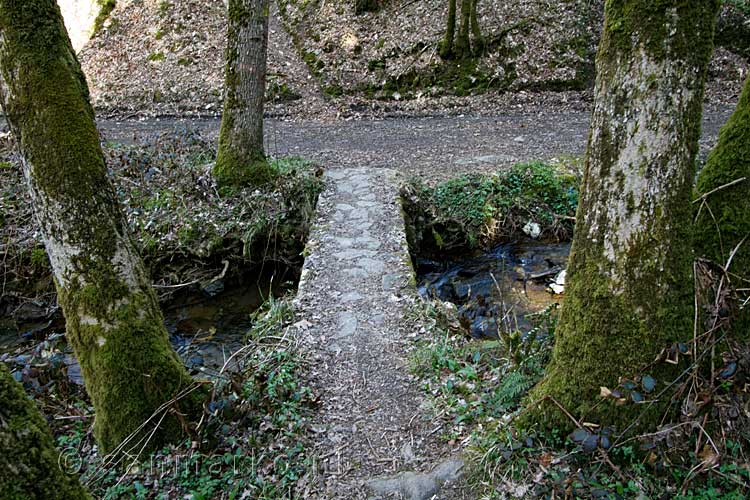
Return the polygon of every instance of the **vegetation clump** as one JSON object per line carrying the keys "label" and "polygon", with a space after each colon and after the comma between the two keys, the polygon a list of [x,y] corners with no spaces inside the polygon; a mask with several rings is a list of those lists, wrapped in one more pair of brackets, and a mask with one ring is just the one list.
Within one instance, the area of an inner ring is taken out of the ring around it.
{"label": "vegetation clump", "polygon": [[[575,419],[559,401],[552,403],[571,423],[573,433],[561,429],[523,429],[517,424],[527,415],[528,391],[544,376],[555,344],[559,314],[555,307],[537,315],[529,333],[500,330],[498,340],[470,340],[460,326],[454,308],[439,302],[416,302],[413,313],[425,327],[412,356],[412,366],[443,428],[442,438],[452,443],[468,442],[467,464],[468,480],[477,498],[506,498],[509,491],[516,498],[570,498],[591,499],[659,498],[665,494],[679,500],[744,499],[750,492],[750,471],[746,467],[750,422],[744,409],[749,402],[745,386],[750,374],[750,351],[745,343],[729,339],[724,328],[727,317],[708,322],[713,329],[665,349],[654,363],[639,373],[623,373],[617,387],[601,387],[600,401],[645,416],[661,398],[680,410],[678,419],[668,419],[671,409],[665,413],[660,425],[636,434],[629,433],[630,427],[620,428]],[[659,365],[679,366],[679,376],[665,379],[657,374]],[[698,282],[716,282],[704,264],[698,266]],[[724,307],[723,300],[711,294],[699,301]],[[640,416],[629,421],[637,427]]]}
{"label": "vegetation clump", "polygon": [[497,340],[469,340],[459,323],[455,309],[433,302],[420,302],[413,306],[412,314],[425,324],[427,335],[420,339],[411,358],[412,371],[422,380],[422,386],[447,429],[443,436],[450,440],[463,440],[470,436],[475,429],[517,410],[528,390],[540,380],[550,355],[558,312],[554,305],[543,311],[527,317],[534,327],[523,335],[519,331],[500,329]]}
{"label": "vegetation clump", "polygon": [[407,236],[412,254],[426,255],[446,255],[485,248],[520,237],[524,234],[523,229],[529,225],[538,226],[537,238],[548,241],[568,240],[572,235],[573,221],[578,199],[578,176],[551,165],[538,162],[517,165],[492,175],[467,174],[431,187],[418,180],[413,181],[402,189],[402,203],[407,221]]}
{"label": "vegetation clump", "polygon": [[103,29],[105,23],[110,16],[112,12],[116,6],[116,0],[96,0],[100,8],[99,12],[95,19],[94,23],[93,32],[93,37]]}

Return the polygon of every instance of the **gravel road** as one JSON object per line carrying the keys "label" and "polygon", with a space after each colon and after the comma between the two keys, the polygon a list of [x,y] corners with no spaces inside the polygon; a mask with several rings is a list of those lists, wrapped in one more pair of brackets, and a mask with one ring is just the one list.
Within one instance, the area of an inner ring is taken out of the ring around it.
{"label": "gravel road", "polygon": [[[492,116],[463,116],[404,118],[327,122],[266,120],[266,152],[276,156],[293,155],[312,159],[329,168],[349,168],[353,167],[390,168],[432,179],[442,178],[466,171],[484,171],[518,162],[564,156],[581,156],[585,152],[589,123],[589,112],[584,110],[563,110],[531,109]],[[194,128],[211,139],[217,136],[220,123],[218,118],[200,119],[161,118],[142,120],[99,120],[99,126],[105,139],[125,143],[147,139],[151,136],[185,127]],[[715,142],[719,129],[732,112],[732,107],[724,105],[709,105],[704,112],[701,154],[705,155]]]}

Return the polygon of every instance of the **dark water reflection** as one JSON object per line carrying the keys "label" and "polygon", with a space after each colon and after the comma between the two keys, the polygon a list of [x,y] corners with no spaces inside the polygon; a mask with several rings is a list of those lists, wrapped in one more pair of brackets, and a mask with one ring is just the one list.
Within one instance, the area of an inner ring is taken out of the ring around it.
{"label": "dark water reflection", "polygon": [[550,288],[564,269],[570,249],[570,243],[542,244],[526,242],[499,246],[484,254],[458,261],[440,262],[417,258],[418,290],[422,296],[438,299],[456,304],[461,322],[473,337],[497,337],[498,328],[510,328],[528,331],[532,326],[527,316],[544,310],[552,304],[561,302],[563,296],[554,294]]}

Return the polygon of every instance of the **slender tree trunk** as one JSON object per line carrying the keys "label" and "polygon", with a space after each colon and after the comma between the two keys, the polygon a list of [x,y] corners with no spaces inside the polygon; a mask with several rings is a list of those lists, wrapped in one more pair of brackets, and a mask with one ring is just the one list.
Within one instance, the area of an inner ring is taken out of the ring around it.
{"label": "slender tree trunk", "polygon": [[[95,434],[102,451],[110,452],[151,416],[154,411],[192,381],[169,343],[162,316],[148,276],[127,230],[126,224],[107,173],[85,79],[64,27],[59,8],[54,0],[0,0],[0,22],[2,41],[0,45],[1,95],[4,112],[20,147],[24,174],[52,268],[61,305],[67,322],[67,336],[80,363],[87,390],[96,410]],[[179,438],[184,434],[174,410],[190,414],[198,408],[197,398],[188,398],[169,406],[174,409],[165,418],[151,440],[152,447]],[[154,425],[147,425],[145,431],[150,432]]]}
{"label": "slender tree trunk", "polygon": [[484,41],[478,19],[477,8],[478,0],[472,0],[471,6],[470,21],[472,36],[473,51],[475,55],[480,55],[484,50]]}
{"label": "slender tree trunk", "polygon": [[[607,0],[605,25],[597,61],[598,69],[592,125],[572,250],[568,270],[569,285],[556,334],[556,345],[544,380],[532,391],[531,402],[550,395],[575,416],[606,425],[624,425],[644,408],[640,405],[617,407],[599,398],[600,386],[616,387],[619,377],[634,375],[655,359],[660,350],[677,340],[692,338],[691,187],[700,128],[705,74],[713,46],[713,34],[719,0]],[[551,405],[543,405],[531,418],[548,425],[570,427],[569,419]]]}
{"label": "slender tree trunk", "polygon": [[263,145],[263,108],[265,95],[269,5],[268,0],[229,0],[225,77],[225,96],[217,159],[213,172],[220,187],[258,186],[269,181],[273,173],[265,157]]}
{"label": "slender tree trunk", "polygon": [[462,59],[470,57],[471,53],[470,36],[471,12],[472,4],[473,0],[461,0],[461,13],[459,31],[455,46],[455,53],[458,59]]}
{"label": "slender tree trunk", "polygon": [[[706,206],[699,207],[700,213],[696,225],[696,252],[698,256],[706,257],[721,265],[726,263],[730,254],[741,241],[746,240],[733,257],[730,270],[744,277],[750,278],[750,77],[746,82],[736,110],[720,132],[718,143],[709,156],[706,164],[698,178],[697,189],[699,196],[711,192],[706,198]],[[744,177],[745,181],[736,182]],[[732,183],[729,187],[722,187]]]}
{"label": "slender tree trunk", "polygon": [[456,4],[457,0],[448,0],[448,10],[446,20],[446,31],[440,49],[440,56],[444,59],[449,59],[453,57],[454,53],[454,43],[456,19]]}
{"label": "slender tree trunk", "polygon": [[53,437],[43,417],[32,401],[28,399],[22,387],[12,377],[6,366],[0,361],[0,498],[10,500],[85,500],[90,498],[80,484],[77,477],[62,470],[66,464],[62,461],[55,447]]}

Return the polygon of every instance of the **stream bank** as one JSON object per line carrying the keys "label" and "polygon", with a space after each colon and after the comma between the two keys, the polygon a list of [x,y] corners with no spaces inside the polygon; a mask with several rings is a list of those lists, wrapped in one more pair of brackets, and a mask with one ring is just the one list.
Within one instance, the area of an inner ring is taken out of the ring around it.
{"label": "stream bank", "polygon": [[[152,278],[174,347],[193,373],[218,371],[232,352],[244,344],[244,336],[251,327],[250,315],[269,297],[277,297],[296,289],[304,259],[303,254],[318,196],[323,186],[320,168],[300,159],[272,160],[278,177],[263,189],[244,189],[223,197],[217,193],[210,172],[216,146],[191,129],[184,129],[135,144],[105,143],[104,150],[107,164],[132,234]],[[51,271],[35,220],[12,141],[6,137],[0,149],[0,256],[0,354],[17,376],[32,386],[41,388],[62,371],[74,385],[82,383],[74,357],[64,340],[65,322],[57,302]],[[56,375],[44,374],[45,369]]]}
{"label": "stream bank", "polygon": [[406,233],[419,292],[423,298],[453,304],[461,328],[472,338],[495,338],[533,330],[532,317],[558,305],[564,292],[565,272],[578,197],[579,165],[573,163],[552,165],[533,161],[488,175],[465,175],[431,186],[415,180],[402,188],[401,196],[407,228]]}
{"label": "stream bank", "polygon": [[[216,191],[210,172],[216,152],[213,141],[208,141],[195,131],[184,128],[135,145],[108,143],[104,145],[106,161],[132,235],[149,271],[162,304],[184,293],[203,293],[210,297],[236,284],[241,285],[250,275],[271,269],[301,269],[304,248],[318,196],[323,187],[319,167],[300,159],[273,160],[273,165],[278,174],[274,182],[263,189],[243,189],[223,198]],[[52,275],[21,174],[19,159],[14,151],[12,140],[6,137],[0,148],[0,253],[3,257],[0,267],[0,316],[4,330],[28,331],[27,326],[55,320],[57,307]]]}

